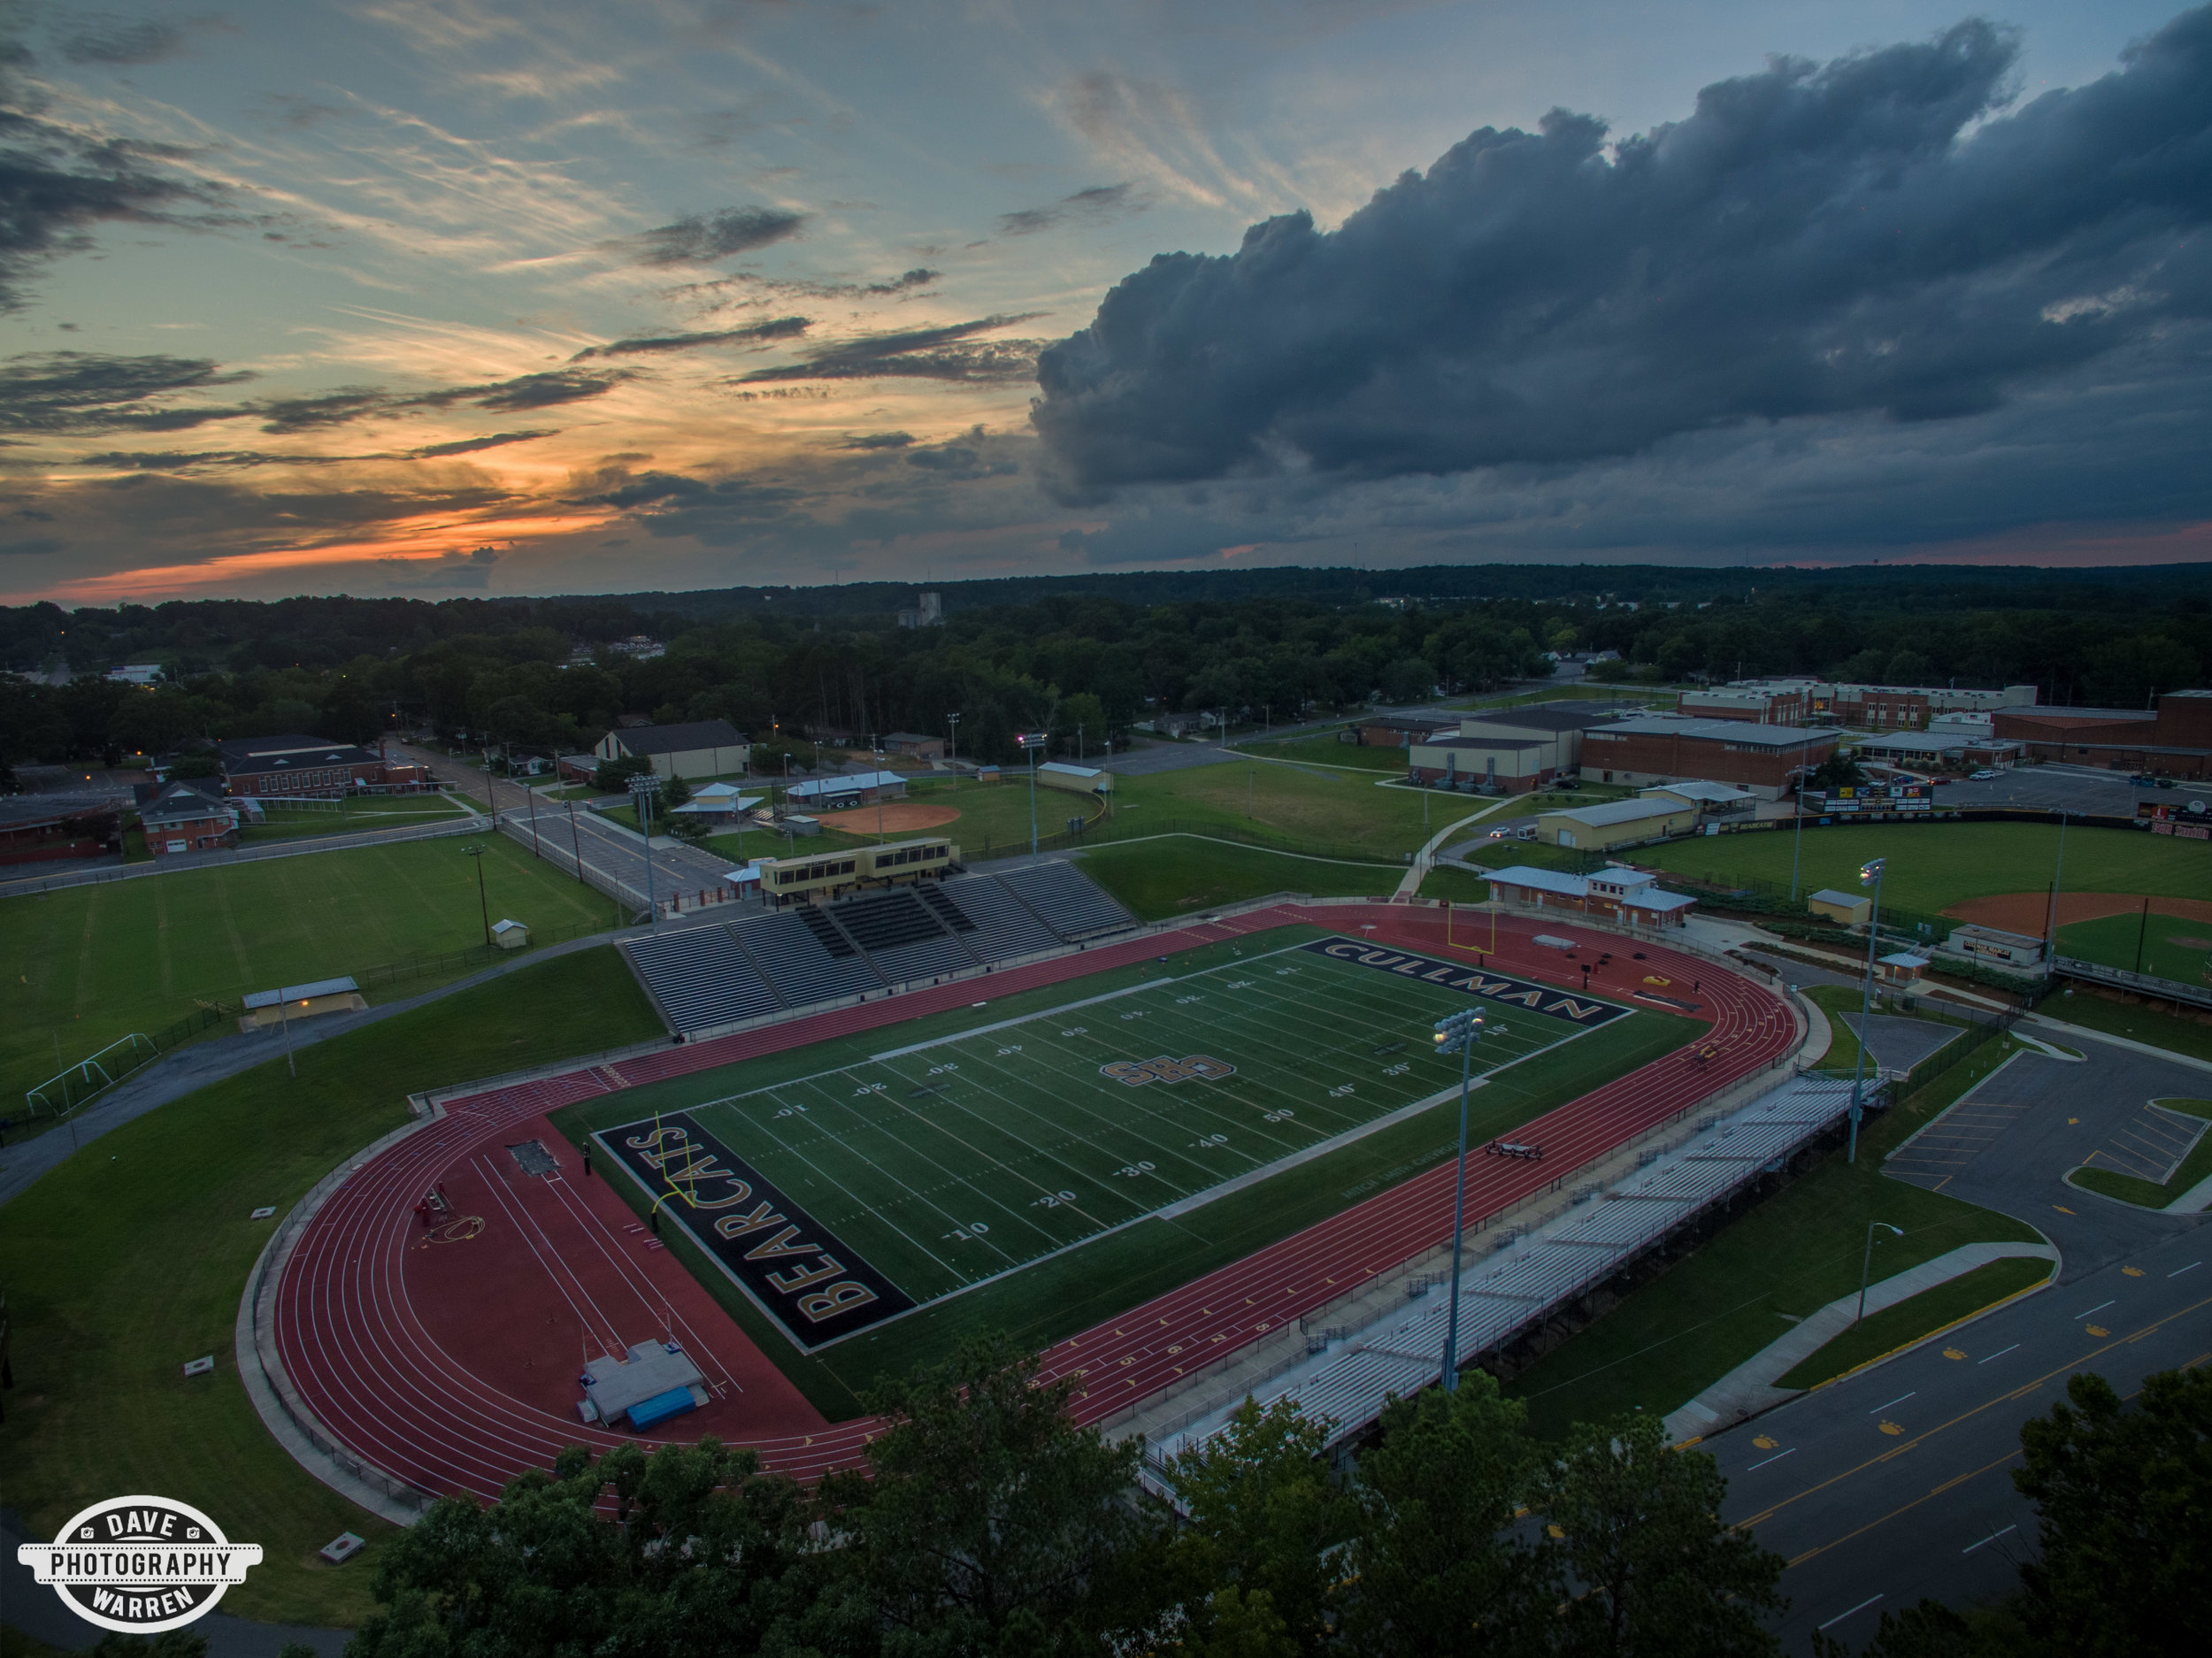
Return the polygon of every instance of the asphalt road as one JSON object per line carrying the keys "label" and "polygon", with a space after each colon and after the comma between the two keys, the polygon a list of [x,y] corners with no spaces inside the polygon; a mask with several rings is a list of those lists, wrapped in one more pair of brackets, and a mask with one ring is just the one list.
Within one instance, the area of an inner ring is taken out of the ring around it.
{"label": "asphalt road", "polygon": [[2047,1412],[2076,1370],[2093,1370],[2130,1394],[2147,1373],[2212,1359],[2212,1217],[2141,1211],[2066,1186],[2062,1176],[2105,1146],[2125,1145],[2151,1097],[2205,1094],[2212,1072],[2069,1035],[2084,1062],[2017,1055],[1886,1163],[1884,1172],[2029,1221],[2062,1251],[2058,1281],[1932,1343],[1793,1401],[1702,1443],[1731,1484],[1724,1512],[1791,1561],[1782,1586],[1793,1605],[1780,1629],[1792,1651],[1808,1651],[1815,1629],[1859,1645],[1872,1637],[1879,1615],[1931,1596],[1957,1606],[2009,1592],[2036,1539],[2034,1513],[2010,1485],[2022,1423]]}
{"label": "asphalt road", "polygon": [[1790,1651],[1808,1652],[1816,1629],[1858,1646],[1873,1635],[1879,1615],[1932,1596],[1957,1607],[2010,1592],[2037,1539],[2034,1510],[2011,1486],[2022,1423],[2048,1411],[2075,1372],[2093,1370],[2130,1395],[2147,1373],[2212,1360],[2212,1238],[2195,1224],[2073,1282],[2032,1293],[1944,1339],[1821,1389],[1703,1443],[1730,1482],[1724,1513],[1791,1562],[1781,1585],[1792,1604],[1779,1628]]}

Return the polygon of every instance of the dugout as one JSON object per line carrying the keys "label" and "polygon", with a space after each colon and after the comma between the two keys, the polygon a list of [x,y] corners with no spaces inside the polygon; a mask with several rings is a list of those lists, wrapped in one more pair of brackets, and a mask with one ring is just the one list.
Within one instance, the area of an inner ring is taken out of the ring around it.
{"label": "dugout", "polygon": [[268,1029],[286,1021],[337,1012],[364,1010],[368,1006],[353,978],[342,977],[249,994],[243,998],[240,1030],[249,1032]]}
{"label": "dugout", "polygon": [[929,837],[827,854],[756,860],[762,889],[778,906],[796,902],[825,902],[850,891],[943,878],[959,860],[959,847],[944,837]]}

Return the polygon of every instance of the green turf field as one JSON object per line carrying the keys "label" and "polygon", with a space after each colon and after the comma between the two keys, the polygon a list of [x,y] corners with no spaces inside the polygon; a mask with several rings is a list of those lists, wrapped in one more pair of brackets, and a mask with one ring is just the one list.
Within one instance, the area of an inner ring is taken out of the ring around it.
{"label": "green turf field", "polygon": [[2154,899],[2147,911],[2108,917],[2064,925],[2058,933],[2057,953],[2122,969],[2187,983],[2212,983],[2212,922],[2161,913]]}
{"label": "green turf field", "polygon": [[[911,1021],[891,1032],[874,1031],[752,1060],[733,1070],[677,1079],[565,1108],[553,1119],[574,1144],[595,1131],[746,1093],[755,1102],[731,1113],[731,1134],[757,1132],[744,1119],[776,1089],[788,1102],[793,1084],[845,1071],[856,1076],[834,1104],[861,1103],[853,1091],[894,1067],[917,1088],[969,1075],[966,1070],[927,1075],[949,1052],[980,1050],[985,1066],[969,1106],[955,1096],[911,1101],[919,1118],[937,1110],[937,1124],[907,1118],[899,1138],[941,1133],[956,1112],[984,1103],[999,1121],[990,1144],[1023,1155],[1010,1136],[1018,1129],[1039,1156],[1086,1157],[1081,1184],[1057,1169],[1022,1194],[1005,1173],[994,1176],[995,1187],[1024,1217],[1003,1233],[987,1209],[975,1211],[964,1190],[950,1210],[962,1222],[982,1219],[993,1231],[963,1240],[941,1236],[961,1227],[940,1223],[922,1241],[933,1250],[975,1254],[950,1265],[978,1278],[974,1286],[805,1355],[679,1228],[664,1232],[670,1248],[805,1393],[835,1420],[857,1412],[861,1392],[879,1379],[943,1357],[977,1329],[998,1329],[1037,1348],[1242,1256],[1449,1158],[1456,1127],[1456,1094],[1432,1053],[1422,1055],[1436,1011],[1412,997],[1448,997],[1447,1005],[1466,1006],[1465,998],[1361,968],[1389,991],[1404,993],[1401,1010],[1383,1013],[1395,1025],[1369,1032],[1324,1031],[1342,1080],[1300,1079],[1269,1050],[1255,1056],[1238,1044],[1265,1040],[1275,1014],[1258,1002],[1225,1021],[1220,1008],[1247,993],[1225,988],[1233,980],[1323,985],[1312,971],[1277,979],[1274,967],[1325,961],[1316,955],[1275,955],[1282,947],[1332,935],[1302,925],[1174,954],[1166,968],[1150,961]],[[1533,1061],[1504,1067],[1508,1043],[1534,1044],[1517,1029],[1476,1061],[1492,1075],[1471,1096],[1471,1132],[1478,1142],[1497,1136],[1688,1041],[1702,1026],[1658,1009],[1640,1007],[1630,1016],[1551,1044]],[[983,1083],[999,1065],[1033,1058],[1027,1031],[1010,1032],[1009,1020],[1044,1030],[1048,1044],[1080,1044],[1081,1061],[1094,1078],[1099,1063],[1206,1053],[1239,1066],[1239,1076],[1218,1084],[1199,1078],[1133,1087],[1108,1084],[1115,1117],[1108,1131],[1086,1126],[1087,1101],[1051,1072],[1032,1076],[1032,1092],[1018,1105],[996,1103]],[[1134,1216],[1133,1223],[1102,1231],[1075,1215],[1038,1204],[1035,1217],[1055,1227],[1082,1225],[1089,1235],[1025,1270],[992,1277],[979,1245],[1020,1238],[1033,1200],[1064,1191],[1100,1205],[1094,1222]],[[1371,1131],[1308,1160],[1164,1216],[1158,1210],[1209,1173],[1219,1183],[1279,1157],[1262,1134],[1285,1147],[1325,1142],[1335,1123],[1361,1121]],[[836,1194],[772,1137],[733,1145],[738,1155],[775,1158],[779,1173],[796,1168],[791,1197],[808,1207],[819,1201],[825,1226]],[[1249,1060],[1256,1082],[1272,1088],[1310,1088],[1319,1104],[1288,1100],[1293,1117],[1268,1124],[1267,1111],[1283,1108],[1235,1094]],[[906,1166],[890,1195],[911,1206],[932,1179]],[[953,1282],[953,1274],[918,1252],[901,1256],[937,1277],[915,1280],[919,1290]],[[1315,1027],[1338,1022],[1334,995],[1322,996],[1328,1019],[1306,1018],[1294,1040],[1316,1041]],[[618,1178],[611,1186],[641,1213],[652,1198],[639,1183]],[[1512,1008],[1486,1015],[1508,1028],[1551,1021]],[[883,1268],[904,1244],[879,1231],[868,1234]],[[1036,1149],[1038,1113],[1056,1121],[1063,1141]],[[870,1055],[954,1038],[958,1040],[888,1061]],[[1226,1088],[1227,1101],[1181,1103],[1195,1091]],[[1071,1011],[1068,1004],[1119,991],[1133,994]],[[1181,989],[1142,989],[1164,972],[1181,982]],[[1217,1132],[1229,1142],[1201,1154],[1196,1142]],[[765,1119],[780,1135],[791,1130],[795,1117]],[[1408,1112],[1397,1109],[1440,1093],[1439,1102]],[[1117,1171],[1148,1161],[1156,1166],[1133,1178]],[[1408,1048],[1387,1055],[1372,1051],[1402,1040]],[[1175,998],[1194,993],[1208,1000],[1179,1006]],[[1122,1011],[1145,1011],[1147,1019],[1122,1022]],[[850,1201],[833,1211],[842,1218],[860,1207]],[[1353,1093],[1331,1098],[1330,1089],[1349,1082]],[[1024,1053],[1001,1056],[996,1049],[1019,1043]],[[1173,1159],[1147,1152],[1146,1146],[1172,1150]],[[1394,1076],[1380,1074],[1402,1062],[1409,1068]],[[1084,1038],[1058,1034],[1080,1024]]]}
{"label": "green turf field", "polygon": [[[945,1038],[690,1107],[691,1119],[739,1154],[919,1305],[1021,1267],[1227,1182],[1341,1140],[1458,1086],[1459,1064],[1432,1049],[1432,1022],[1469,1004],[1466,994],[1291,947],[1048,1009],[981,1032]],[[1478,1079],[1596,1029],[1513,1008],[1490,1012]],[[1157,1057],[1197,1063],[1201,1076],[1123,1070]]]}
{"label": "green turf field", "polygon": [[[2022,892],[2046,893],[2056,871],[2060,830],[2056,825],[2010,823],[1932,823],[1804,829],[1800,894],[1824,887],[1857,891],[1859,868],[1871,857],[1886,858],[1885,902],[1930,914],[1970,897]],[[2212,898],[2212,845],[2125,830],[2072,828],[2067,830],[2062,890]],[[1636,850],[1634,860],[1724,885],[1755,879],[1790,888],[1793,834],[1786,830],[1694,838]]]}
{"label": "green turf field", "polygon": [[[480,943],[483,933],[474,864],[463,848],[485,844],[485,888],[493,921],[510,916],[545,930],[616,919],[610,902],[503,835],[488,834],[336,850],[184,871],[0,900],[0,1117],[21,1103],[23,1092],[130,1032],[153,1032],[194,1012],[196,999],[235,1003],[243,992],[360,971]],[[413,994],[435,980],[403,985],[396,994]]]}

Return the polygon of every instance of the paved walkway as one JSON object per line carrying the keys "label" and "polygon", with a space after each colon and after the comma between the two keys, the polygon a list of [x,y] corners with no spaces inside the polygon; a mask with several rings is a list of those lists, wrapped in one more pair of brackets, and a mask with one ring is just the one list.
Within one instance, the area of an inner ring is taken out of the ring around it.
{"label": "paved walkway", "polygon": [[[1853,1325],[1859,1315],[1859,1297],[1855,1292],[1827,1304],[1666,1418],[1665,1429],[1676,1442],[1712,1433],[1796,1396],[1801,1390],[1778,1387],[1775,1382]],[[2060,1252],[2052,1245],[2021,1242],[1984,1242],[1965,1245],[1868,1286],[1865,1313],[1878,1312],[1999,1259],[2037,1258],[2058,1263]]]}

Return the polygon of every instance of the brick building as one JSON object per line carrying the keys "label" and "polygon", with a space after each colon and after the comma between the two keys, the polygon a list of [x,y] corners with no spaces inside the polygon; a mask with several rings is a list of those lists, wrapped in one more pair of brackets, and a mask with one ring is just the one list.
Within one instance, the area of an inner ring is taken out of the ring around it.
{"label": "brick building", "polygon": [[2020,742],[2030,758],[2198,778],[2212,777],[2212,690],[2185,690],[2160,696],[2155,710],[2043,707],[2008,707],[1993,712],[1993,736]]}
{"label": "brick building", "polygon": [[1527,705],[1470,715],[1460,721],[1459,735],[1464,738],[1533,740],[1546,746],[1544,763],[1551,771],[1571,776],[1580,763],[1583,734],[1591,728],[1613,723],[1620,717],[1617,710],[1604,709],[1589,701],[1566,701]]}
{"label": "brick building", "polygon": [[1807,687],[1793,684],[1776,686],[1727,686],[1681,693],[1678,704],[1678,711],[1686,717],[1746,721],[1757,724],[1793,725],[1810,718],[1811,708]]}
{"label": "brick building", "polygon": [[1539,738],[1506,736],[1468,736],[1447,734],[1415,741],[1408,750],[1409,780],[1425,785],[1467,786],[1507,794],[1527,793],[1550,783],[1562,771],[1553,764],[1553,743]]}
{"label": "brick building", "polygon": [[1689,779],[1731,784],[1769,800],[1782,798],[1796,769],[1816,767],[1833,752],[1842,733],[1831,727],[1787,727],[1740,721],[1686,718],[1678,716],[1645,715],[1592,729],[1583,735],[1581,775],[1601,781],[1641,787]]}
{"label": "brick building", "polygon": [[148,852],[155,857],[237,846],[239,840],[239,813],[221,799],[221,785],[211,779],[183,779],[135,789],[137,808]]}
{"label": "brick building", "polygon": [[300,795],[334,797],[349,790],[381,790],[388,786],[388,766],[380,754],[369,749],[306,734],[294,733],[267,737],[229,740],[219,745],[227,792],[242,796]]}

